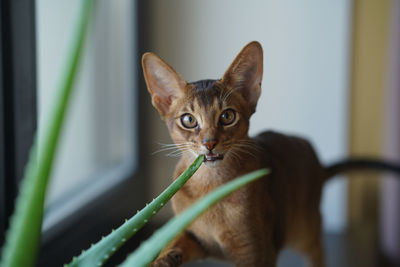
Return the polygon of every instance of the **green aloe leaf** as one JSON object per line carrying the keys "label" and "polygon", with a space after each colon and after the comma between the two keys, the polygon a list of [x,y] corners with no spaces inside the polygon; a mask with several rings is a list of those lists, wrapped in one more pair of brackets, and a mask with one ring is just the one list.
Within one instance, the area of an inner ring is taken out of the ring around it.
{"label": "green aloe leaf", "polygon": [[125,260],[121,267],[144,267],[149,265],[166,245],[170,242],[200,215],[204,212],[211,206],[231,193],[239,188],[264,176],[268,174],[270,170],[262,169],[245,175],[238,178],[218,188],[204,197],[191,207],[180,215],[172,219],[159,230],[152,235],[148,240],[142,243],[142,245]]}
{"label": "green aloe leaf", "polygon": [[59,136],[64,119],[67,107],[78,69],[87,27],[92,7],[92,0],[82,1],[82,13],[74,38],[73,46],[68,57],[69,61],[65,70],[62,84],[55,101],[48,124],[46,124],[43,141],[38,145],[36,137],[32,147],[23,180],[21,183],[19,195],[16,201],[15,210],[10,222],[10,228],[7,233],[5,244],[2,251],[0,266],[5,267],[27,267],[35,265],[38,250],[40,243],[41,227],[43,214],[45,195]]}
{"label": "green aloe leaf", "polygon": [[78,257],[74,258],[72,262],[66,266],[72,267],[79,266],[102,266],[116,250],[120,247],[142,227],[147,223],[149,219],[155,215],[170,199],[188,180],[197,170],[201,165],[204,160],[204,155],[201,155],[166,189],[154,200],[130,219],[128,220],[117,229],[112,231],[109,235],[105,237],[86,251],[85,251]]}

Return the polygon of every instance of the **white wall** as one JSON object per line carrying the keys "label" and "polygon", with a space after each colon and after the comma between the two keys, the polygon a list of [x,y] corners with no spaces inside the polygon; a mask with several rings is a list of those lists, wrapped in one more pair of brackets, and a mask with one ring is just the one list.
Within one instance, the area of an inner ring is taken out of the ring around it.
{"label": "white wall", "polygon": [[[347,117],[349,58],[350,39],[349,39],[351,6],[349,1],[343,0],[271,1],[185,0],[164,1],[152,0],[149,18],[149,30],[151,49],[172,65],[186,80],[191,81],[207,78],[220,78],[235,56],[245,44],[253,40],[258,40],[264,47],[264,65],[263,90],[258,106],[257,113],[252,117],[250,133],[254,134],[262,130],[271,129],[303,135],[313,142],[323,162],[330,162],[344,156],[347,150]],[[336,179],[328,183],[325,189],[322,207],[326,230],[339,231],[345,228],[346,222],[347,186],[345,181]]]}

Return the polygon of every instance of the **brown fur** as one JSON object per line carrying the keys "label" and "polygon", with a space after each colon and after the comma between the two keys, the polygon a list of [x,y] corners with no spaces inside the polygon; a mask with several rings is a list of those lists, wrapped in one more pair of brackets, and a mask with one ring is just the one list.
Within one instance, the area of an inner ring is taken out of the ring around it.
{"label": "brown fur", "polygon": [[[174,212],[178,214],[215,188],[241,175],[260,168],[271,168],[272,174],[234,193],[210,209],[193,223],[184,233],[167,247],[154,262],[152,266],[177,266],[182,263],[207,257],[214,257],[231,261],[237,266],[275,266],[278,254],[281,249],[288,246],[307,255],[312,266],[324,266],[321,245],[321,219],[319,207],[322,186],[326,174],[309,143],[303,139],[272,132],[265,132],[254,138],[248,138],[249,118],[254,113],[261,90],[262,66],[262,49],[259,43],[253,42],[245,46],[228,69],[221,80],[196,83],[187,83],[166,63],[156,55],[147,52],[143,57],[143,65],[144,73],[153,104],[167,124],[172,138],[178,148],[182,150],[182,156],[176,167],[174,178],[183,172],[198,154],[208,153],[205,146],[211,139],[215,145],[212,152],[225,155],[223,160],[205,163],[172,199]],[[236,120],[230,125],[222,126],[220,116],[227,108],[236,111]],[[198,127],[187,129],[181,123],[182,114],[192,114],[198,123]]]}

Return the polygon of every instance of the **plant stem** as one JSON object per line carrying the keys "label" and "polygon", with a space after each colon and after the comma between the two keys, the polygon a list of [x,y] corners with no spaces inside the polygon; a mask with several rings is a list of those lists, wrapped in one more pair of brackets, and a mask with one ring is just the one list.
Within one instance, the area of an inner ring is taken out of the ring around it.
{"label": "plant stem", "polygon": [[66,266],[72,267],[81,266],[101,266],[130,238],[154,216],[170,199],[188,180],[197,170],[201,165],[204,160],[204,155],[200,155],[181,175],[154,200],[130,219],[128,220],[117,229],[112,231],[109,235],[105,237],[86,251],[85,251],[78,257],[73,259],[73,261]]}

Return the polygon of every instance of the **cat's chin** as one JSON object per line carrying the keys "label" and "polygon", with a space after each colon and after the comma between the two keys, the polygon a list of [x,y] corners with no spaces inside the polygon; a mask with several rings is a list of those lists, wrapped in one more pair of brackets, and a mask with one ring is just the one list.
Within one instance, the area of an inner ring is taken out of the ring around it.
{"label": "cat's chin", "polygon": [[222,160],[216,160],[212,161],[204,161],[205,166],[211,168],[213,168],[217,167],[221,164]]}
{"label": "cat's chin", "polygon": [[222,161],[224,157],[222,154],[221,154],[207,153],[209,154],[205,154],[205,158],[204,163],[207,167],[211,167],[213,168],[218,166]]}

